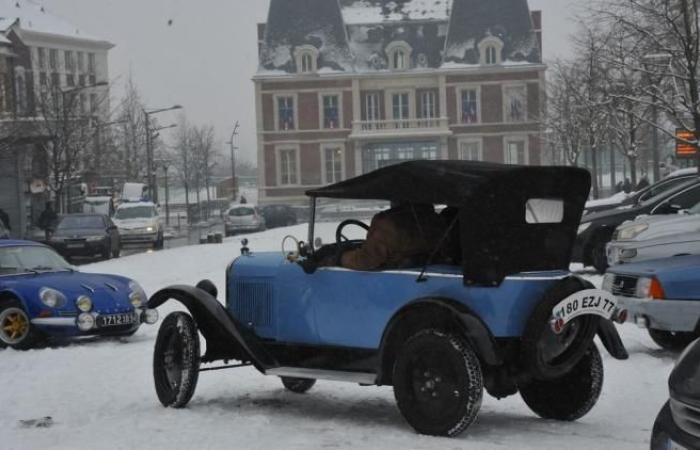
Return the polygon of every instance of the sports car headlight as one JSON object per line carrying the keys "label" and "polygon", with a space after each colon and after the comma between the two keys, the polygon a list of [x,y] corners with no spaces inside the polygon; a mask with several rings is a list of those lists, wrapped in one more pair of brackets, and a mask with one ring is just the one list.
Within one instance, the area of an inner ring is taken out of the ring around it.
{"label": "sports car headlight", "polygon": [[583,223],[579,226],[577,234],[579,235],[585,232],[592,224],[592,222],[586,222],[588,223]]}
{"label": "sports car headlight", "polygon": [[129,291],[130,289],[129,299],[130,303],[136,308],[140,307],[147,302],[147,298],[145,292],[141,286],[137,283],[132,280],[129,284]]}
{"label": "sports car headlight", "polygon": [[89,297],[85,296],[80,296],[76,301],[76,306],[80,311],[84,312],[88,312],[92,310],[93,305],[92,301]]}
{"label": "sports car headlight", "polygon": [[625,227],[618,230],[618,240],[630,240],[635,238],[645,231],[649,228],[649,224],[639,224]]}
{"label": "sports car headlight", "polygon": [[60,292],[52,288],[44,287],[39,292],[39,296],[42,302],[47,306],[51,308],[55,308],[63,306],[66,302],[66,297]]}

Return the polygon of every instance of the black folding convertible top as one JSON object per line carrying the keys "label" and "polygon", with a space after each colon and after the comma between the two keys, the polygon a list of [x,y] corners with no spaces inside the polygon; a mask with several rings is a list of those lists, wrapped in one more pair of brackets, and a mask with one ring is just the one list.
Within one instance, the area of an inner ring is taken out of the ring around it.
{"label": "black folding convertible top", "polygon": [[[314,198],[381,200],[448,205],[459,209],[459,223],[465,284],[498,285],[509,275],[525,272],[568,269],[576,233],[591,186],[590,172],[582,169],[569,167],[532,167],[461,161],[411,161],[379,169],[367,174],[319,189],[308,191],[307,195]],[[526,203],[532,199],[555,199],[564,201],[564,216],[562,223],[548,224],[526,224]]]}

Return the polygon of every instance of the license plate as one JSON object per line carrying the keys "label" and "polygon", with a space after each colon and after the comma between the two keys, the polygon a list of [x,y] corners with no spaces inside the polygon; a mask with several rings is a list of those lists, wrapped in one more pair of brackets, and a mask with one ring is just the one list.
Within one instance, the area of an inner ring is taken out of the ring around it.
{"label": "license plate", "polygon": [[115,326],[130,325],[136,323],[137,319],[136,314],[117,314],[111,315],[98,316],[98,327],[110,327]]}
{"label": "license plate", "polygon": [[70,249],[77,249],[85,247],[83,246],[85,245],[81,243],[77,243],[75,244],[67,244],[67,248]]}
{"label": "license plate", "polygon": [[666,446],[666,450],[689,450],[687,448],[680,445],[669,439]]}
{"label": "license plate", "polygon": [[566,298],[554,307],[552,313],[551,326],[555,333],[560,333],[567,323],[580,316],[592,314],[597,315],[606,319],[611,319],[617,313],[617,299],[610,293],[606,291],[595,289],[590,289],[577,292]]}

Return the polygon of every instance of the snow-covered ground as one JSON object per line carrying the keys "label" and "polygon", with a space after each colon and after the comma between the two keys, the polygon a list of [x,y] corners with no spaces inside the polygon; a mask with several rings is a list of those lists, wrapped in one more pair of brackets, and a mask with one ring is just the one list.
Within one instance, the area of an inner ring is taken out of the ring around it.
{"label": "snow-covered ground", "polygon": [[[562,423],[538,419],[517,396],[501,401],[486,396],[477,422],[462,436],[454,440],[417,436],[405,422],[396,408],[391,388],[368,387],[321,381],[305,396],[286,392],[277,378],[261,376],[251,368],[202,373],[194,399],[185,410],[162,409],[156,397],[151,374],[151,357],[157,326],[143,328],[131,339],[104,341],[88,340],[60,348],[24,352],[4,351],[0,352],[0,449],[270,449],[362,448],[371,449],[616,449],[647,449],[653,422],[667,395],[666,381],[674,362],[674,354],[659,350],[643,331],[631,326],[621,327],[623,338],[632,356],[629,361],[615,361],[604,353],[606,377],[603,395],[592,412],[577,423]],[[208,277],[223,290],[225,266],[239,254],[239,237],[218,245],[186,247],[137,255],[87,266],[81,270],[122,274],[139,280],[149,293],[172,283],[193,283]],[[248,235],[253,251],[279,250],[282,238],[288,234],[305,237],[306,225]],[[24,428],[19,421],[52,416],[54,424],[48,428]],[[336,224],[320,224],[320,233],[326,242],[331,241]],[[161,309],[162,318],[176,305],[172,304]],[[600,277],[590,277],[594,283],[600,283]]]}

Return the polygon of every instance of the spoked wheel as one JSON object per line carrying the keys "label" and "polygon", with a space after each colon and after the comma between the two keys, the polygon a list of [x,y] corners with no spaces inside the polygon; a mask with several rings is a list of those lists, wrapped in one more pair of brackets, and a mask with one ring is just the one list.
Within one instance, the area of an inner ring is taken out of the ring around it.
{"label": "spoked wheel", "polygon": [[199,336],[194,321],[190,315],[180,312],[174,312],[165,318],[159,330],[155,345],[153,367],[156,392],[161,403],[167,407],[182,408],[190,401],[194,393],[198,379],[200,360],[200,349]]}
{"label": "spoked wheel", "polygon": [[603,382],[603,364],[599,351],[593,343],[584,356],[570,372],[561,377],[545,381],[535,380],[519,388],[521,396],[530,409],[542,418],[564,421],[574,421],[586,415],[595,405],[601,393]]}
{"label": "spoked wheel", "polygon": [[285,388],[290,391],[299,394],[305,393],[311,389],[315,384],[316,380],[314,379],[297,378],[287,377],[281,377],[281,380]]}
{"label": "spoked wheel", "polygon": [[39,334],[32,325],[27,314],[22,308],[20,303],[16,301],[9,301],[0,307],[0,348],[9,347],[18,350],[27,350],[34,346],[40,338]]}
{"label": "spoked wheel", "polygon": [[650,336],[655,343],[664,349],[672,351],[679,351],[683,350],[691,343],[698,338],[697,334],[690,332],[674,332],[652,329],[648,330]]}
{"label": "spoked wheel", "polygon": [[483,380],[479,362],[473,351],[462,337],[431,329],[419,332],[408,340],[398,354],[393,373],[394,391],[398,406],[405,419],[418,433],[430,435],[454,437],[464,431],[474,422],[481,405],[483,393]]}

